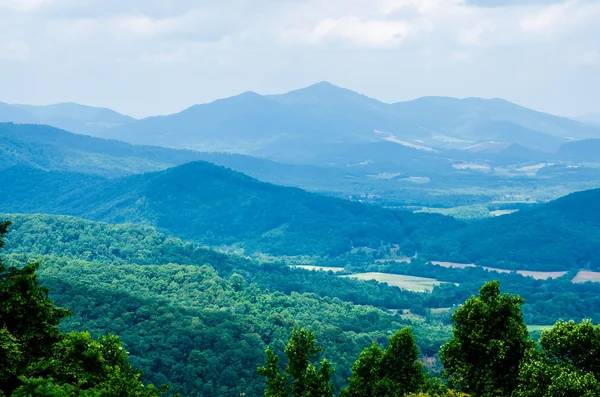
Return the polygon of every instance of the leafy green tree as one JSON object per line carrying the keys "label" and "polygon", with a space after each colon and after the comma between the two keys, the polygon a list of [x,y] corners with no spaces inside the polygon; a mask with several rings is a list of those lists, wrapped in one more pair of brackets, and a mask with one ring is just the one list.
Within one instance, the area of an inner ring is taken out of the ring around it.
{"label": "leafy green tree", "polygon": [[289,395],[288,388],[288,380],[286,376],[282,374],[279,365],[279,357],[269,348],[266,349],[266,362],[265,366],[259,367],[258,371],[260,375],[266,378],[266,386],[264,394],[265,397],[286,397]]}
{"label": "leafy green tree", "polygon": [[352,375],[349,379],[349,385],[342,393],[343,397],[377,396],[385,397],[392,396],[403,396],[408,393],[422,391],[427,388],[427,379],[422,363],[418,361],[419,350],[414,339],[411,329],[407,327],[400,330],[390,339],[388,348],[384,351],[375,344],[363,351],[353,366]]}
{"label": "leafy green tree", "polygon": [[472,296],[452,315],[453,329],[453,338],[441,348],[440,357],[450,386],[460,391],[482,397],[509,396],[516,388],[518,383],[520,364],[526,352],[534,343],[528,339],[528,331],[523,319],[521,307],[524,302],[520,296],[500,293],[500,286],[498,281],[487,282],[480,290],[478,297]]}
{"label": "leafy green tree", "polygon": [[583,396],[588,397],[600,395],[600,331],[600,326],[594,326],[588,319],[580,323],[559,321],[549,330],[543,332],[540,339],[541,351],[530,350],[523,362],[520,373],[520,385],[515,393],[515,397],[573,396]]}
{"label": "leafy green tree", "polygon": [[267,358],[265,366],[259,367],[258,371],[260,375],[266,378],[267,386],[264,393],[264,397],[333,397],[334,392],[333,385],[330,380],[334,367],[325,359],[321,359],[318,369],[313,362],[322,348],[317,345],[313,331],[297,328],[292,331],[290,339],[284,351],[288,361],[283,374],[282,374],[278,364],[278,357],[268,347],[266,351]]}
{"label": "leafy green tree", "polygon": [[[48,289],[38,284],[36,272],[40,265],[36,263],[19,268],[6,265],[0,261],[0,394],[14,397],[41,396],[69,397],[78,395],[119,397],[134,396],[153,397],[165,392],[167,387],[156,389],[152,385],[145,387],[141,380],[141,372],[133,368],[118,336],[102,336],[95,342],[88,333],[62,333],[58,327],[60,320],[70,314],[67,310],[56,307],[48,297]],[[4,245],[3,238],[10,223],[0,223],[0,248]]]}

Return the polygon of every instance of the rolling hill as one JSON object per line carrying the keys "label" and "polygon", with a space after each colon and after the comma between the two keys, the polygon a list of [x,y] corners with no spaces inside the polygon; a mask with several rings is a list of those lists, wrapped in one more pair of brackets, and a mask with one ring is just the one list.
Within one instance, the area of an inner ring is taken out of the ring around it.
{"label": "rolling hill", "polygon": [[387,104],[346,89],[323,82],[285,94],[264,96],[251,92],[205,104],[193,106],[179,113],[166,116],[152,117],[110,129],[102,133],[105,137],[121,139],[132,143],[204,150],[220,150],[263,155],[285,161],[297,155],[297,148],[313,147],[319,150],[319,145],[368,143],[386,141],[431,152],[444,148],[464,149],[480,143],[499,142],[506,145],[517,144],[536,150],[554,151],[567,140],[600,137],[600,129],[583,123],[531,110],[500,99],[428,97],[406,102]]}
{"label": "rolling hill", "polygon": [[0,103],[0,122],[6,122],[40,124],[50,125],[55,127],[73,132],[92,135],[96,135],[109,128],[118,126],[133,122],[135,119],[107,108],[101,108],[82,105],[75,103],[62,103],[40,106]]}
{"label": "rolling hill", "polygon": [[565,160],[579,162],[585,162],[600,163],[600,139],[588,139],[590,140],[585,140],[567,143],[561,147],[558,153],[558,158]]}
{"label": "rolling hill", "polygon": [[450,259],[457,262],[470,263],[477,262],[482,265],[518,269],[549,271],[589,268],[596,271],[600,270],[600,260],[597,255],[600,250],[600,188],[571,194],[557,200],[512,214],[470,224],[465,228],[449,233],[429,247],[431,257]]}
{"label": "rolling hill", "polygon": [[237,172],[205,162],[194,162],[162,171],[109,180],[94,176],[64,172],[48,172],[24,166],[6,169],[0,175],[0,211],[7,212],[63,214],[116,223],[130,222],[154,226],[173,235],[211,245],[226,244],[239,244],[245,248],[276,254],[342,254],[356,247],[367,246],[378,247],[382,244],[402,244],[409,253],[413,253],[423,236],[440,233],[446,229],[460,227],[460,223],[444,216],[396,211],[318,195],[295,188],[283,187],[262,182]]}
{"label": "rolling hill", "polygon": [[338,184],[353,183],[363,173],[315,166],[285,164],[238,154],[197,152],[186,150],[177,150],[159,147],[132,145],[121,141],[101,139],[69,132],[45,125],[0,123],[0,170],[16,166],[29,166],[47,171],[63,171],[89,174],[112,178],[147,172],[162,170],[189,162],[203,160],[227,167],[239,171],[268,182],[322,190],[328,187],[333,188]]}

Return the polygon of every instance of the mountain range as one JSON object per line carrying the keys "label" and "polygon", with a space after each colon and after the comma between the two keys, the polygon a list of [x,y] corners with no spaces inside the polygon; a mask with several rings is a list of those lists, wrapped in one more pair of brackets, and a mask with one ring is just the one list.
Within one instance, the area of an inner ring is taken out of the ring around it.
{"label": "mountain range", "polygon": [[72,104],[63,104],[44,107],[30,107],[19,105],[3,105],[0,109],[0,121],[45,123],[74,132],[125,141],[130,143],[207,151],[221,151],[250,154],[279,160],[285,162],[301,162],[324,151],[344,153],[345,145],[357,145],[386,142],[409,147],[432,153],[444,149],[458,149],[470,152],[500,150],[514,144],[540,151],[555,151],[565,142],[589,138],[600,138],[600,127],[531,110],[500,99],[425,97],[411,101],[388,104],[326,82],[322,82],[308,87],[280,95],[261,95],[251,92],[205,104],[195,105],[178,113],[136,120],[105,109],[90,108]]}
{"label": "mountain range", "polygon": [[45,124],[69,131],[85,134],[96,135],[109,128],[123,125],[135,121],[135,119],[107,108],[101,108],[82,105],[74,103],[62,103],[39,106],[30,105],[10,104],[0,102],[0,122],[7,122],[37,124]]}

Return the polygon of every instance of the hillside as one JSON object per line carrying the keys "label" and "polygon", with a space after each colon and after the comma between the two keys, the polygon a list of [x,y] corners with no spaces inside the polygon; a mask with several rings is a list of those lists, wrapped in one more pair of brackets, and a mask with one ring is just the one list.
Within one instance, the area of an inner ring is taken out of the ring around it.
{"label": "hillside", "polygon": [[314,166],[285,164],[237,154],[196,152],[187,150],[177,150],[159,147],[132,145],[121,141],[101,139],[69,132],[45,125],[0,123],[0,170],[16,166],[28,166],[47,171],[64,171],[91,174],[111,178],[167,169],[174,166],[200,160],[207,161],[239,171],[268,182],[322,190],[354,182],[363,173]]}
{"label": "hillside", "polygon": [[284,161],[297,155],[296,148],[311,144],[314,148],[324,144],[341,143],[363,143],[385,141],[429,151],[442,148],[465,148],[481,142],[501,142],[507,145],[517,144],[533,149],[553,151],[569,139],[581,139],[600,136],[600,129],[571,120],[535,111],[498,99],[428,97],[406,102],[387,104],[354,92],[323,82],[287,94],[263,96],[251,92],[205,104],[193,106],[177,114],[148,118],[108,130],[102,136],[121,139],[133,143],[205,150],[224,150],[245,153],[259,153],[269,156],[275,156]]}
{"label": "hillside", "polygon": [[0,173],[0,193],[4,198],[0,204],[0,212],[15,212],[64,214],[117,223],[128,222],[152,225],[173,235],[210,244],[239,244],[249,249],[279,254],[343,254],[354,247],[367,246],[378,247],[382,244],[402,244],[411,255],[423,236],[437,234],[446,229],[460,227],[459,222],[443,216],[396,211],[318,195],[295,188],[283,187],[262,182],[240,173],[204,162],[194,162],[163,171],[110,180],[85,175],[62,172],[48,172],[26,167],[13,167]]}
{"label": "hillside", "polygon": [[428,255],[464,263],[478,262],[479,264],[500,267],[547,271],[587,268],[600,271],[600,261],[597,256],[600,246],[600,188],[572,194],[549,203],[497,218],[476,222],[461,230],[449,233],[430,247]]}
{"label": "hillside", "polygon": [[587,162],[600,163],[600,139],[590,139],[581,141],[571,142],[566,144],[561,147],[558,153],[560,159],[578,162]]}
{"label": "hillside", "polygon": [[[187,396],[239,396],[243,391],[248,396],[262,396],[263,382],[256,372],[257,365],[263,361],[266,345],[281,349],[295,326],[318,326],[321,343],[328,346],[325,352],[338,368],[333,380],[338,387],[344,384],[353,362],[361,350],[376,340],[385,340],[395,331],[409,322],[377,308],[363,305],[365,300],[409,303],[427,296],[345,279],[321,273],[290,269],[276,264],[266,266],[240,258],[228,256],[158,234],[149,228],[125,225],[119,226],[91,222],[69,217],[1,215],[0,219],[14,220],[1,258],[8,264],[22,264],[33,261],[41,261],[40,280],[52,290],[50,296],[58,305],[70,308],[74,315],[61,323],[63,330],[89,331],[93,335],[111,332],[120,335],[133,363],[144,370],[146,382],[171,383],[174,391]],[[449,333],[447,328],[423,325],[415,328],[416,338],[427,354],[433,355]],[[343,294],[362,302],[358,305],[332,298]],[[337,342],[343,344],[343,349],[335,347]]]}
{"label": "hillside", "polygon": [[118,126],[133,122],[134,118],[119,113],[111,109],[87,106],[74,103],[62,103],[38,106],[0,103],[0,122],[28,123],[37,124],[45,124],[69,131],[83,134],[96,135],[109,128]]}

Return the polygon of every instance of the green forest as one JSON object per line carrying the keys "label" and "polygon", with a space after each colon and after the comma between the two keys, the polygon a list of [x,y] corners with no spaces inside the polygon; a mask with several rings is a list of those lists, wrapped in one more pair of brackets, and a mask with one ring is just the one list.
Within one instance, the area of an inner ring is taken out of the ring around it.
{"label": "green forest", "polygon": [[[0,393],[9,396],[155,396],[176,393],[193,396],[231,395],[298,396],[521,396],[595,396],[600,392],[599,371],[600,327],[586,320],[580,323],[560,321],[542,333],[538,343],[530,338],[522,314],[523,297],[501,292],[498,281],[486,283],[475,296],[470,297],[453,313],[448,334],[431,324],[411,324],[376,309],[305,294],[262,291],[236,272],[225,280],[207,265],[114,265],[45,256],[44,261],[15,266],[10,254],[8,263],[0,262]],[[441,373],[428,368],[417,341],[433,334],[436,330],[440,341]],[[10,222],[0,224],[0,249]],[[23,259],[28,254],[12,254]]]}
{"label": "green forest", "polygon": [[[459,220],[436,213],[415,213],[387,202],[387,207],[369,204],[369,194],[342,199],[263,182],[227,168],[198,160],[210,155],[159,148],[141,147],[75,135],[41,126],[10,125],[0,126],[0,198],[0,396],[131,396],[402,397],[568,397],[600,395],[600,327],[600,282],[575,282],[578,273],[600,271],[596,256],[600,248],[599,190],[582,191],[545,204],[520,204],[518,212],[496,218]],[[247,157],[213,153],[212,157],[269,174],[289,166]],[[437,199],[416,188],[403,198],[423,203]],[[394,276],[430,285],[422,290],[394,280]],[[325,179],[337,172],[352,180],[357,175],[338,169],[320,176]],[[381,282],[357,276],[375,274],[387,277]],[[289,165],[293,172],[316,172]],[[516,187],[528,184],[524,179],[513,182]],[[459,189],[450,194],[462,197]]]}
{"label": "green forest", "polygon": [[[476,396],[544,396],[550,388],[571,386],[551,384],[555,373],[583,377],[585,387],[594,391],[596,375],[585,368],[552,367],[545,351],[535,351],[523,319],[538,320],[530,308],[538,306],[558,286],[548,282],[544,293],[542,282],[515,275],[498,275],[506,289],[525,294],[528,304],[521,298],[509,300],[517,309],[510,312],[517,317],[517,337],[525,340],[519,361],[531,360],[530,377],[546,379],[547,389],[529,393],[530,386],[512,383],[510,394],[501,383],[486,386],[456,384],[448,368],[456,361],[443,358],[456,336],[460,317],[487,275],[473,271],[470,287],[437,287],[432,294],[415,293],[378,283],[341,278],[329,273],[293,269],[282,263],[263,263],[247,258],[225,254],[161,234],[148,227],[99,223],[66,216],[38,215],[4,215],[13,222],[5,239],[3,288],[11,288],[16,273],[26,277],[43,296],[46,287],[55,305],[70,309],[51,312],[54,339],[45,354],[68,348],[58,344],[93,344],[98,355],[109,346],[122,346],[127,353],[117,364],[147,383],[161,386],[120,385],[106,373],[83,385],[66,376],[42,371],[40,361],[54,358],[32,356],[17,366],[17,380],[12,377],[9,395],[27,395],[28,390],[62,390],[51,395],[123,395],[101,394],[104,387],[134,388],[139,395],[179,393],[184,396],[284,396],[291,395],[392,396],[413,393],[446,396],[468,394]],[[554,298],[550,302],[586,302],[588,313],[599,293],[589,284]],[[301,370],[288,368],[290,350],[295,338],[304,338]],[[424,320],[406,318],[394,312],[393,308],[411,308],[416,313],[424,311]],[[439,303],[459,308],[446,317],[428,314]],[[566,311],[582,322],[586,308],[559,308]],[[483,343],[502,344],[498,339],[509,331],[483,336]],[[487,364],[482,361],[455,371],[481,371]],[[409,360],[393,366],[404,373],[388,373],[389,360]],[[5,340],[20,343],[19,333],[5,326],[11,336]],[[590,323],[583,322],[573,332],[583,332]],[[488,325],[472,325],[469,329],[487,329]],[[310,395],[303,387],[321,390]],[[540,342],[551,337],[543,330]],[[548,367],[538,374],[540,362]],[[543,319],[552,323],[559,317],[550,320],[547,312]],[[487,320],[504,322],[488,314]],[[504,354],[482,345],[483,350]],[[399,271],[411,273],[409,265]]]}

